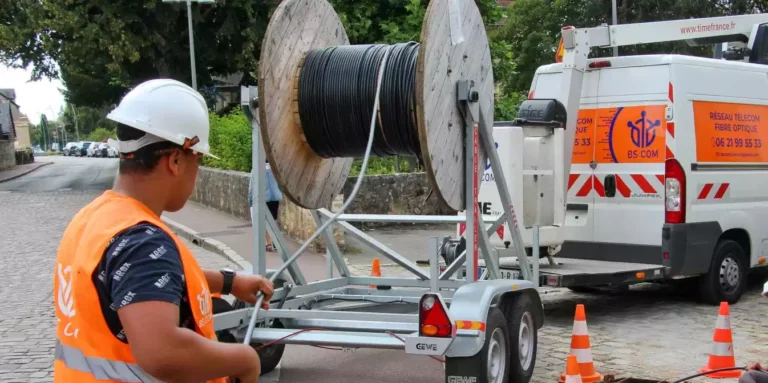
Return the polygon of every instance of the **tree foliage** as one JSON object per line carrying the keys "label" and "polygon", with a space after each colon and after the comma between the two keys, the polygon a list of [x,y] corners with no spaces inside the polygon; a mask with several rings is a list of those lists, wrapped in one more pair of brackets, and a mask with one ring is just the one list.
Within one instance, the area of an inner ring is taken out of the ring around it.
{"label": "tree foliage", "polygon": [[[560,30],[562,26],[591,27],[598,26],[604,23],[611,24],[611,0],[517,0],[508,9],[504,30],[499,35],[511,45],[511,55],[515,69],[509,76],[508,88],[504,91],[526,93],[529,89],[536,67],[554,62],[555,53],[560,36]],[[633,23],[705,17],[762,12],[768,9],[768,1],[764,0],[679,0],[661,3],[657,0],[617,0],[617,14],[619,23]],[[620,55],[663,53],[689,54],[712,57],[713,46],[692,47],[683,42],[660,44],[650,44],[624,47],[620,47]],[[612,55],[612,49],[593,49],[590,57],[603,57]]]}
{"label": "tree foliage", "polygon": [[88,134],[85,141],[103,142],[110,138],[116,139],[116,131],[108,129],[101,127],[99,127]]}
{"label": "tree foliage", "polygon": [[[85,106],[75,106],[73,111],[73,105],[68,105],[62,109],[59,115],[59,121],[67,131],[72,141],[76,141],[78,133],[81,140],[85,140],[93,132],[100,128],[110,131],[115,131],[116,127],[116,123],[106,118],[106,116],[111,107],[105,107],[97,108]],[[77,117],[77,126],[75,123],[75,117]]]}
{"label": "tree foliage", "polygon": [[[60,76],[67,90],[65,95],[68,101],[80,106],[100,107],[116,103],[127,89],[145,80],[158,77],[173,78],[186,83],[190,82],[190,63],[186,5],[182,3],[164,3],[158,0],[97,0],[87,1],[65,0],[0,0],[0,60],[6,64],[18,67],[32,67],[34,78]],[[213,4],[192,4],[196,64],[198,83],[203,87],[213,85],[215,76],[225,76],[238,72],[244,73],[243,83],[253,84],[263,35],[265,31],[270,10],[276,3],[270,0],[220,0]]]}
{"label": "tree foliage", "polygon": [[[352,44],[391,43],[419,40],[422,24],[428,0],[329,0],[339,15]],[[514,71],[510,44],[505,40],[503,35],[499,36],[499,24],[504,15],[503,9],[498,6],[496,0],[475,0],[483,18],[489,38],[495,81],[497,86],[496,105],[496,119],[507,119],[514,116],[519,100],[518,93],[506,91],[509,77]]]}

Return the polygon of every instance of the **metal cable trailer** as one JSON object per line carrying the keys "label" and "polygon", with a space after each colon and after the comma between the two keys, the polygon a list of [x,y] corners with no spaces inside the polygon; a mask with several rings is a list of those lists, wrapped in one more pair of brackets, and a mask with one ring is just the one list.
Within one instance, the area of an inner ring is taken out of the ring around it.
{"label": "metal cable trailer", "polygon": [[[526,280],[499,280],[498,260],[489,246],[488,235],[506,220],[513,226],[516,219],[509,198],[510,213],[498,218],[486,232],[478,231],[467,239],[470,244],[476,238],[473,257],[463,253],[440,273],[438,258],[444,238],[425,238],[430,244],[430,268],[426,270],[355,227],[350,222],[447,223],[465,222],[468,227],[484,227],[484,222],[473,222],[473,216],[430,216],[343,214],[321,234],[327,246],[329,279],[308,283],[296,263],[287,264],[280,270],[265,270],[264,229],[268,230],[283,261],[288,260],[286,241],[265,205],[263,188],[265,175],[263,149],[255,116],[258,105],[256,87],[242,89],[242,107],[253,126],[254,150],[254,206],[252,212],[255,241],[253,272],[270,276],[279,271],[275,281],[276,289],[268,310],[259,311],[251,343],[254,347],[269,345],[260,349],[263,374],[277,367],[286,344],[293,344],[355,348],[401,349],[410,354],[444,357],[447,382],[494,382],[504,376],[514,376],[517,381],[529,381],[535,365],[538,329],[543,325],[543,308],[529,267]],[[351,275],[332,236],[334,225],[369,246],[374,251],[412,273],[412,278],[367,277]],[[474,173],[472,179],[477,180],[476,151],[480,145],[492,149],[492,138],[478,133],[480,125],[474,119],[481,111],[470,101],[472,90],[469,81],[463,81],[457,86],[464,91],[459,101],[466,112],[465,130],[476,140],[467,147],[467,171]],[[215,316],[215,330],[227,334],[229,340],[243,341],[254,310],[252,306],[236,302],[233,310]],[[318,227],[334,215],[325,208],[310,211]],[[480,270],[478,257],[491,266],[459,278],[454,275],[459,268]],[[467,186],[468,206],[475,206],[477,181]],[[498,177],[504,178],[494,150],[486,150]],[[499,183],[501,196],[509,196],[504,183]],[[521,257],[521,262],[527,265],[527,257]]]}
{"label": "metal cable trailer", "polygon": [[[286,111],[293,101],[289,75],[269,77],[283,68],[300,70],[300,54],[293,53],[325,46],[349,44],[340,23],[326,0],[288,0],[281,3],[272,18],[265,37],[259,76],[259,87],[242,87],[241,105],[253,128],[254,203],[251,211],[254,235],[253,273],[273,278],[276,290],[266,311],[236,300],[231,310],[215,315],[214,327],[221,341],[249,343],[261,354],[263,374],[276,368],[287,344],[403,350],[408,354],[431,356],[444,362],[446,382],[528,382],[534,370],[537,346],[537,332],[544,324],[543,308],[523,244],[507,182],[496,183],[506,210],[487,230],[477,207],[482,163],[490,162],[497,179],[505,180],[492,138],[493,83],[488,46],[479,11],[472,0],[433,0],[426,13],[421,46],[442,46],[455,52],[448,65],[458,68],[467,63],[465,70],[440,69],[443,91],[426,93],[425,74],[447,64],[439,47],[419,55],[418,87],[425,90],[420,101],[439,101],[448,113],[434,113],[436,119],[447,115],[452,118],[418,132],[422,138],[440,129],[452,129],[459,153],[450,169],[435,160],[431,181],[439,198],[451,199],[455,207],[474,207],[473,214],[440,216],[342,214],[329,224],[335,213],[323,208],[309,209],[318,228],[326,227],[320,234],[327,247],[328,279],[309,283],[295,261],[302,253],[290,254],[287,243],[265,205],[265,162],[267,157],[283,192],[295,201],[298,193],[281,177],[281,158],[302,139],[298,135],[285,141],[294,114]],[[472,233],[466,236],[466,251],[460,254],[441,272],[438,262],[446,238],[424,238],[430,245],[430,267],[424,268],[356,228],[350,222],[465,223]],[[562,103],[552,100],[541,103],[541,118],[523,128],[541,140],[542,155],[549,155],[552,166],[546,187],[546,196],[563,201],[568,160],[562,157],[565,142],[573,142],[566,131]],[[412,274],[411,278],[352,276],[333,237],[333,228],[339,228]],[[500,278],[499,264],[488,238],[504,222],[511,230],[524,279],[511,281]],[[265,229],[269,233],[284,264],[277,270],[266,270]],[[467,15],[458,37],[447,33],[454,26],[447,16],[456,6]],[[447,186],[443,179],[435,179],[435,169],[443,169],[462,181]],[[305,28],[313,28],[314,40],[301,39]],[[271,44],[271,32],[283,36],[280,45]],[[440,152],[445,148],[421,145],[424,151]],[[294,28],[279,23],[300,23],[303,16],[308,23]],[[307,27],[310,21],[339,25]],[[541,214],[555,220],[555,208]],[[459,276],[458,270],[476,270]],[[486,263],[481,274],[480,261]],[[264,56],[284,59],[267,60]]]}

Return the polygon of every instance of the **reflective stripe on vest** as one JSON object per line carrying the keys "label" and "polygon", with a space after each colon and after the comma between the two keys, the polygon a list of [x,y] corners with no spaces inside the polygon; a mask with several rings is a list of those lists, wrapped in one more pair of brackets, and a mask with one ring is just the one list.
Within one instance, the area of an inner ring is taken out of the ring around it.
{"label": "reflective stripe on vest", "polygon": [[160,383],[161,381],[153,378],[136,364],[96,357],[88,357],[84,355],[82,351],[74,347],[61,344],[57,339],[55,350],[55,359],[62,362],[70,369],[86,373],[93,375],[96,380],[109,380],[123,382],[141,382]]}

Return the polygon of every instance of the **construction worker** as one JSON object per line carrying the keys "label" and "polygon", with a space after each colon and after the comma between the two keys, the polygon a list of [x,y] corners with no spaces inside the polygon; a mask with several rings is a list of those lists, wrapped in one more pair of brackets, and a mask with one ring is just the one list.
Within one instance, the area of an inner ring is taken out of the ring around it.
{"label": "construction worker", "polygon": [[54,365],[54,382],[209,382],[224,383],[229,376],[243,383],[257,382],[260,371],[259,357],[253,348],[242,344],[217,342],[214,332],[211,293],[231,294],[246,302],[255,303],[258,292],[263,292],[267,303],[273,294],[273,283],[259,276],[236,274],[230,270],[202,270],[191,252],[159,218],[164,211],[178,211],[183,207],[194,189],[201,157],[209,154],[209,125],[206,103],[196,91],[176,80],[149,80],[129,92],[107,117],[117,123],[117,135],[120,154],[119,172],[112,190],[106,191],[76,214],[63,235],[56,261],[54,292],[57,322],[57,340]]}

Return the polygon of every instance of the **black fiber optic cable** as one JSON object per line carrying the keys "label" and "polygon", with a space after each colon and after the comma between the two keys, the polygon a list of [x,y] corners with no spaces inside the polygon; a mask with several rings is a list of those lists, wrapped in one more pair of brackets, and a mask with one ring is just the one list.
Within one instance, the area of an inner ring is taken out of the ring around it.
{"label": "black fiber optic cable", "polygon": [[[370,126],[380,65],[389,45],[354,45],[333,47],[311,50],[307,55],[299,77],[298,94],[299,115],[303,131],[309,145],[316,154],[325,158],[349,157],[358,158],[364,155]],[[372,154],[379,157],[398,155],[421,155],[417,130],[415,90],[416,62],[420,44],[410,42],[393,45],[383,75]]]}

